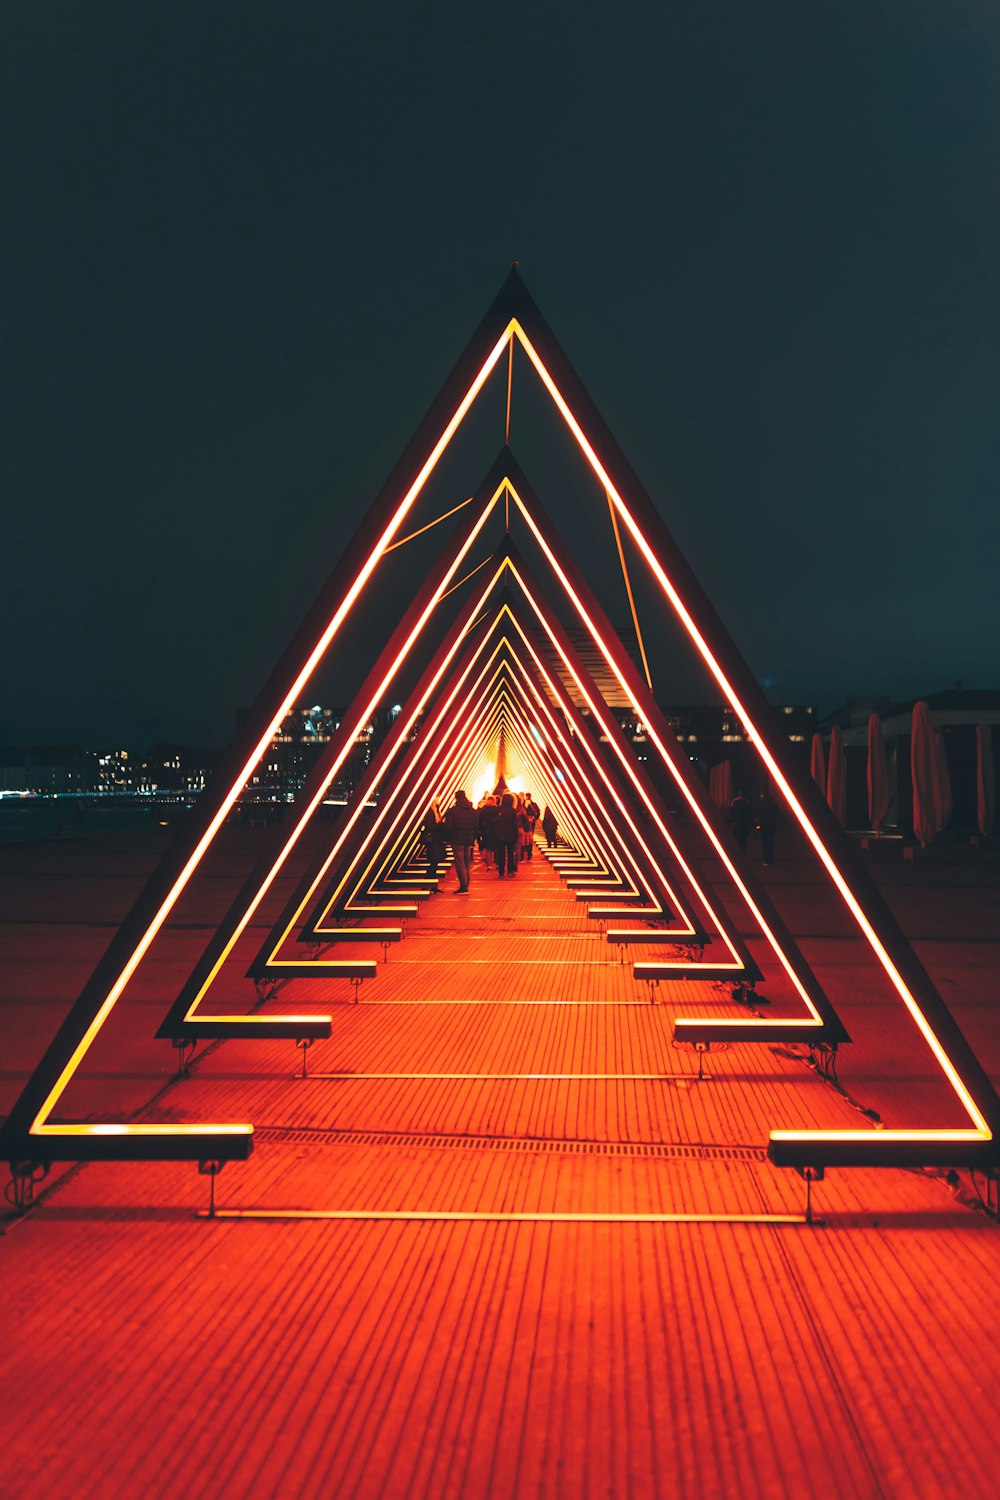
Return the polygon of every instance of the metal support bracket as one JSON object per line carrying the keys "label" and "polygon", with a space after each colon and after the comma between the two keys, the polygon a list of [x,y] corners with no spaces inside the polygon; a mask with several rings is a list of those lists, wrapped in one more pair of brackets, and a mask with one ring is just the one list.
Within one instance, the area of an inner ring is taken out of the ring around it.
{"label": "metal support bracket", "polygon": [[255,989],[258,1002],[265,1002],[273,993],[279,981],[275,978],[257,978],[255,981]]}
{"label": "metal support bracket", "polygon": [[179,1079],[188,1077],[191,1064],[193,1060],[197,1044],[196,1038],[189,1036],[179,1036],[171,1039],[171,1044],[177,1053],[177,1071],[175,1077]]}
{"label": "metal support bracket", "polygon": [[216,1178],[224,1166],[224,1162],[217,1159],[200,1161],[198,1165],[198,1171],[200,1175],[209,1177],[210,1187],[208,1218],[213,1220],[216,1216],[215,1183]]}
{"label": "metal support bracket", "polygon": [[50,1163],[41,1163],[29,1161],[11,1161],[10,1166],[11,1180],[4,1191],[7,1201],[18,1215],[23,1215],[34,1205],[36,1188],[49,1175]]}
{"label": "metal support bracket", "polygon": [[766,1005],[770,1003],[767,997],[756,993],[756,979],[744,979],[732,984],[731,995],[734,1002],[745,1007],[753,1012],[756,1005]]}
{"label": "metal support bracket", "polygon": [[359,998],[359,992],[364,979],[357,977],[353,977],[350,981],[354,988],[354,1003],[358,1004]]}
{"label": "metal support bracket", "polygon": [[650,979],[648,982],[650,997],[651,1006],[657,1004],[656,993],[659,983],[658,979]]}
{"label": "metal support bracket", "polygon": [[704,1081],[706,1076],[704,1072],[704,1067],[705,1055],[710,1051],[711,1043],[704,1041],[697,1041],[693,1044],[698,1057],[698,1070],[697,1077],[698,1081]]}
{"label": "metal support bracket", "polygon": [[301,1037],[296,1039],[295,1045],[302,1050],[302,1070],[299,1076],[302,1080],[307,1078],[307,1054],[308,1050],[312,1045],[314,1039],[309,1037]]}
{"label": "metal support bracket", "polygon": [[813,1218],[811,1190],[813,1182],[823,1181],[825,1176],[825,1167],[795,1167],[796,1172],[805,1180],[806,1188],[805,1221],[808,1225],[820,1224],[824,1221]]}

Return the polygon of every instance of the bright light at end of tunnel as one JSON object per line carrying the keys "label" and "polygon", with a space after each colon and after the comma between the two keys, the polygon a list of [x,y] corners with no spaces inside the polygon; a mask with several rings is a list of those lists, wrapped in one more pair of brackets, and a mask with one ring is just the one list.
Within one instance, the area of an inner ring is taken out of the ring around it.
{"label": "bright light at end of tunnel", "polygon": [[471,794],[472,805],[476,807],[484,797],[492,792],[496,782],[495,763],[487,763],[485,770],[474,781]]}

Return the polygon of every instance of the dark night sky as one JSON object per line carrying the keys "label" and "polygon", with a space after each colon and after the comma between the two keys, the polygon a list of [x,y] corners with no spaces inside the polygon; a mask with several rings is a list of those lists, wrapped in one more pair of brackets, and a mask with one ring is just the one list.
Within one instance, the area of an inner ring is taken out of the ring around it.
{"label": "dark night sky", "polygon": [[223,742],[502,281],[511,257],[774,699],[834,707],[852,692],[911,695],[949,685],[1000,686],[995,642],[998,544],[999,12],[991,0],[595,6],[247,3],[45,0],[0,11],[0,199],[4,671],[0,741]]}

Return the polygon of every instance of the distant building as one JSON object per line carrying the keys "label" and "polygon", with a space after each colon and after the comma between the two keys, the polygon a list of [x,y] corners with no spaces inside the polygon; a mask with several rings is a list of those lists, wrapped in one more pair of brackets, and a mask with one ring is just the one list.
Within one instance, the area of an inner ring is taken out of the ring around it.
{"label": "distant building", "polygon": [[[740,721],[732,709],[716,705],[658,705],[678,740],[707,783],[712,768],[728,761],[732,769],[733,785],[755,794],[762,784],[762,767],[759,755],[750,743]],[[816,709],[811,706],[784,705],[773,708],[773,713],[786,736],[803,760],[807,761],[812,736],[816,729]],[[641,762],[650,758],[644,747],[647,741],[646,728],[630,706],[613,710],[619,725],[636,748],[637,757]]]}
{"label": "distant building", "polygon": [[196,794],[203,790],[221,755],[217,750],[160,742],[152,747],[138,768],[134,790],[146,793]]}
{"label": "distant building", "polygon": [[[244,796],[250,800],[285,800],[299,792],[329,743],[340,728],[346,710],[315,705],[297,707],[286,716],[249,781]],[[398,705],[377,710],[357,735],[349,753],[330,788],[330,795],[337,796],[356,786],[399,710]]]}
{"label": "distant building", "polygon": [[127,750],[119,748],[93,751],[88,752],[93,763],[94,788],[98,793],[113,794],[123,794],[135,790],[139,762],[131,758]]}
{"label": "distant building", "polygon": [[95,778],[93,759],[78,745],[33,746],[0,746],[0,790],[47,795],[87,792],[93,789]]}

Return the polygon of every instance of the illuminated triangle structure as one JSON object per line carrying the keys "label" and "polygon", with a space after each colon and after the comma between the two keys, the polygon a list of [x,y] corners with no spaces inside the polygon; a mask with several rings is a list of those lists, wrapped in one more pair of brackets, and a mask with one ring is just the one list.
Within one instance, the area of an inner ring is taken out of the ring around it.
{"label": "illuminated triangle structure", "polygon": [[[252,1123],[164,1124],[62,1119],[59,1102],[170,917],[290,710],[306,699],[321,664],[344,647],[359,599],[384,585],[386,557],[411,536],[420,496],[491,375],[507,370],[507,423],[502,447],[371,666],[350,708],[179,993],[165,1005],[158,1034],[185,1048],[203,1038],[288,1037],[302,1043],[331,1034],[329,1013],[270,1014],[264,1007],[273,986],[288,980],[371,979],[377,962],[351,956],[356,944],[395,944],[437,882],[419,831],[429,800],[478,783],[512,758],[530,774],[535,792],[558,807],[564,842],[549,856],[587,912],[622,949],[655,941],[671,956],[632,968],[638,980],[712,980],[746,996],[768,968],[789,998],[782,1016],[749,1012],[676,1018],[675,1035],[704,1047],[715,1041],[797,1041],[830,1053],[849,1040],[846,1029],[731,836],[691,762],[508,446],[513,357],[526,358],[581,459],[594,495],[639,557],[664,609],[753,745],[773,795],[815,856],[895,1005],[896,1025],[917,1029],[956,1099],[959,1124],[919,1120],[903,1129],[772,1130],[768,1150],[774,1163],[804,1171],[829,1166],[991,1166],[997,1159],[1000,1099],[783,733],[748,668],[514,269],[509,276],[238,732],[220,768],[102,958],[0,1130],[0,1155],[22,1174],[54,1160],[193,1160],[214,1165],[249,1155]],[[354,745],[405,669],[420,673],[337,823],[313,821]],[[579,639],[586,639],[642,725],[658,774],[649,776],[581,658]],[[215,994],[234,963],[256,984],[257,1007],[235,1014]],[[709,866],[732,898],[725,909],[702,873]],[[274,920],[278,879],[286,896]],[[574,621],[569,634],[553,601]],[[501,539],[481,556],[492,532]]]}

